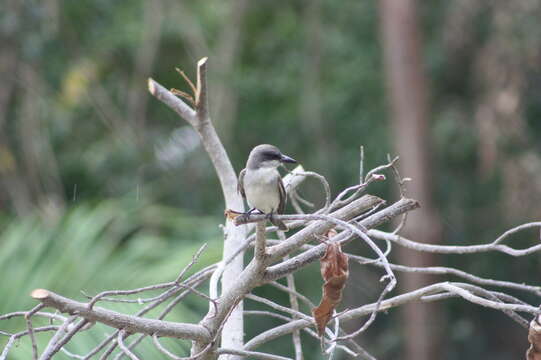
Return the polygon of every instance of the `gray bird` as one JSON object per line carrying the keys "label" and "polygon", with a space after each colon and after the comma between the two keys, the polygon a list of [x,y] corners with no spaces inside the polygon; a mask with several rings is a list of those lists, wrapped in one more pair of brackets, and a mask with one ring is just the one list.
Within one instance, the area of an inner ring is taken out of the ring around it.
{"label": "gray bird", "polygon": [[286,203],[286,194],[282,180],[277,168],[283,163],[296,163],[296,160],[283,154],[277,147],[267,144],[255,146],[250,153],[246,164],[246,168],[240,172],[238,182],[238,190],[242,196],[246,199],[251,209],[244,215],[247,216],[257,209],[260,212],[268,215],[269,219],[273,225],[277,226],[280,230],[287,231],[288,227],[281,221],[272,217],[273,213],[281,214],[284,212]]}

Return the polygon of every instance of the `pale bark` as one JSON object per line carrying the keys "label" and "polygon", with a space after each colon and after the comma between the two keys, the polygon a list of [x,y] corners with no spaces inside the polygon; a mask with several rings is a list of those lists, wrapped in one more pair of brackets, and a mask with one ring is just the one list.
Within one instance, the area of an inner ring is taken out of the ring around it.
{"label": "pale bark", "polygon": [[[178,98],[149,78],[149,89],[152,94],[169,106],[194,127],[200,136],[204,147],[213,164],[221,185],[225,201],[225,208],[244,212],[244,204],[241,196],[237,192],[237,176],[226,152],[213,126],[210,118],[207,82],[207,58],[203,58],[198,62],[197,81],[196,107],[195,111]],[[223,329],[222,346],[230,348],[241,348],[243,344],[244,329],[243,324],[243,307],[241,299],[233,299],[234,303],[238,303],[230,314]],[[224,232],[225,232],[223,259],[227,259],[241,246],[246,235],[244,227],[235,227],[231,221],[227,221]],[[226,292],[236,284],[243,268],[243,256],[237,256],[227,267],[222,280],[222,292]],[[196,346],[193,353],[197,353],[202,348]],[[210,310],[205,319],[213,317]],[[228,307],[234,304],[230,301]],[[212,331],[217,330],[217,325]]]}

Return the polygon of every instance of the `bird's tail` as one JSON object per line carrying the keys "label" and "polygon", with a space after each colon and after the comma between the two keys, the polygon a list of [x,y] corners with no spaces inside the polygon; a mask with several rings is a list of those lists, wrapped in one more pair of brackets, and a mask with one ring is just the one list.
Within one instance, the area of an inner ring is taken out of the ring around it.
{"label": "bird's tail", "polygon": [[273,225],[278,227],[280,231],[288,231],[289,229],[286,224],[282,221],[271,217],[270,220],[270,221]]}

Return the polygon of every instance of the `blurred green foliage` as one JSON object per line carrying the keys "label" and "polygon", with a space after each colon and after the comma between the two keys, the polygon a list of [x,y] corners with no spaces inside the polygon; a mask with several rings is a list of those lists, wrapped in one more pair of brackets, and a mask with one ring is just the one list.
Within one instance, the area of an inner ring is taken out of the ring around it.
{"label": "blurred green foliage", "polygon": [[[152,205],[145,205],[109,200],[96,205],[80,204],[72,208],[58,221],[52,222],[33,217],[10,223],[0,234],[1,251],[0,256],[0,272],[5,280],[0,283],[0,293],[5,295],[0,303],[0,314],[33,307],[36,303],[28,296],[34,288],[45,288],[80,301],[86,301],[82,293],[93,295],[105,290],[135,288],[173,280],[184,266],[188,264],[202,242],[206,242],[208,246],[199,261],[187,275],[219,260],[221,256],[220,231],[209,218],[190,216],[178,210]],[[186,300],[180,303],[167,318],[173,321],[197,321],[207,308],[205,301],[191,295]],[[73,352],[81,354],[93,348],[101,339],[100,334],[111,331],[102,326],[95,326],[89,331],[77,336],[69,348]],[[26,327],[20,317],[7,321],[2,321],[2,329],[8,331],[22,330]],[[28,339],[22,339],[24,346],[20,346],[8,358],[29,359],[31,348],[26,345]],[[106,307],[132,314],[140,309],[141,305],[113,303]],[[149,341],[140,350],[144,358],[155,358],[160,354]],[[42,333],[38,347],[44,348],[50,336]],[[36,318],[35,325],[46,325],[46,321]],[[3,337],[0,341],[0,346],[6,344],[7,338]],[[178,341],[173,343],[177,350],[181,349]],[[145,293],[145,298],[158,293]],[[150,314],[157,314],[155,309]]]}

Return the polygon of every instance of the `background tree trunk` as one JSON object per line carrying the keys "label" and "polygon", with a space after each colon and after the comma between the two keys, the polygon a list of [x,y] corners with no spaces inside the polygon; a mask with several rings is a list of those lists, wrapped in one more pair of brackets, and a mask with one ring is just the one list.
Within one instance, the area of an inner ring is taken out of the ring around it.
{"label": "background tree trunk", "polygon": [[[404,235],[412,237],[417,241],[427,243],[440,242],[440,218],[433,204],[430,163],[430,147],[428,122],[427,81],[423,72],[420,45],[420,34],[418,30],[414,0],[381,0],[380,5],[381,25],[385,67],[390,104],[392,109],[392,125],[396,149],[401,158],[401,168],[404,176],[412,177],[413,181],[408,186],[408,195],[417,198],[421,204],[421,209],[409,215],[407,225],[404,230]],[[407,359],[424,360],[441,358],[442,336],[441,338],[442,320],[441,307],[435,304],[424,304],[416,303],[405,306],[402,313]],[[434,263],[434,255],[410,251],[402,248],[398,252],[400,258],[399,262],[412,266],[426,266]],[[427,275],[415,274],[404,274],[399,283],[404,291],[422,287],[429,283],[431,279]]]}

